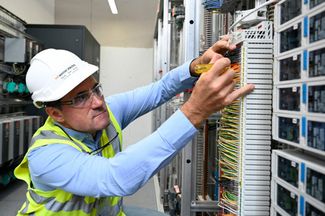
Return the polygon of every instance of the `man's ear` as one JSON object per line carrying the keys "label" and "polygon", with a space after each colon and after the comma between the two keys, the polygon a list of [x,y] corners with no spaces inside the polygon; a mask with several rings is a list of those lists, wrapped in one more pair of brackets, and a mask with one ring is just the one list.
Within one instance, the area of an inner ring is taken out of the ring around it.
{"label": "man's ear", "polygon": [[53,107],[46,107],[45,110],[48,115],[53,118],[56,122],[60,123],[64,122],[64,116],[61,110],[57,108]]}

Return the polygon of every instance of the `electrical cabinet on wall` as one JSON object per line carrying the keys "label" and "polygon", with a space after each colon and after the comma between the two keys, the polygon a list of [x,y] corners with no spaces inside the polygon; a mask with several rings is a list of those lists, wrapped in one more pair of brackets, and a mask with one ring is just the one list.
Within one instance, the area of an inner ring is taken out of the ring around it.
{"label": "electrical cabinet on wall", "polygon": [[12,173],[14,168],[21,160],[29,147],[32,136],[39,127],[43,120],[35,110],[31,111],[29,109],[33,106],[29,91],[26,85],[25,80],[26,73],[28,69],[31,58],[42,50],[42,44],[24,32],[26,23],[21,19],[4,8],[0,6],[0,92],[0,186],[7,185],[14,178]]}
{"label": "electrical cabinet on wall", "polygon": [[[44,45],[44,49],[49,48],[63,49],[68,50],[72,52],[78,56],[83,60],[93,65],[100,66],[100,45],[94,37],[85,26],[75,25],[45,25],[33,24],[31,25],[26,25],[27,29],[26,30],[27,33],[41,41]],[[99,73],[97,72],[95,76],[99,81]]]}

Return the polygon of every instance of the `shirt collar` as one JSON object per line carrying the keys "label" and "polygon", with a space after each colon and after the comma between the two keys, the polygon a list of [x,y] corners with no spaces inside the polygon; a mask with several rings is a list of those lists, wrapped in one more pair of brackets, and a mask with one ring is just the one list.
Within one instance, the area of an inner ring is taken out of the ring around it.
{"label": "shirt collar", "polygon": [[75,138],[76,139],[82,141],[80,142],[90,143],[88,142],[95,143],[93,142],[97,143],[99,140],[102,134],[102,131],[97,131],[95,139],[93,138],[92,134],[78,131],[65,127],[59,123],[57,122],[53,123],[59,126],[70,136]]}

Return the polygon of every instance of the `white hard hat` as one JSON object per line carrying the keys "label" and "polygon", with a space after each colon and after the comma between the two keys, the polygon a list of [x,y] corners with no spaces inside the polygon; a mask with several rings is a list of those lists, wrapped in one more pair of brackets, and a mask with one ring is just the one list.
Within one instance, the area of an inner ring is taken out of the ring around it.
{"label": "white hard hat", "polygon": [[47,49],[40,52],[32,58],[30,67],[27,72],[26,77],[26,84],[29,90],[32,94],[32,99],[35,106],[39,108],[43,107],[43,102],[49,102],[59,100],[67,94],[78,85],[98,70],[98,67],[81,60],[80,58],[71,52],[65,50]]}

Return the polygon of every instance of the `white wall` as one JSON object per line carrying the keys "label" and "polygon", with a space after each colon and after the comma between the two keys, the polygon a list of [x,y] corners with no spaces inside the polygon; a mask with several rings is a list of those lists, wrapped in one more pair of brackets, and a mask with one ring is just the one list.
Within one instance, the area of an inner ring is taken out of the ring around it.
{"label": "white wall", "polygon": [[23,20],[29,24],[54,24],[55,16],[55,0],[0,0],[0,5]]}
{"label": "white wall", "polygon": [[[101,83],[102,83],[105,95],[110,95],[130,90],[152,82],[153,58],[153,48],[129,48],[107,47],[101,47],[101,54],[100,77]],[[124,145],[133,144],[152,132],[152,116],[150,112],[144,116],[138,119],[128,126],[123,132]]]}

